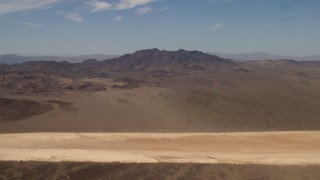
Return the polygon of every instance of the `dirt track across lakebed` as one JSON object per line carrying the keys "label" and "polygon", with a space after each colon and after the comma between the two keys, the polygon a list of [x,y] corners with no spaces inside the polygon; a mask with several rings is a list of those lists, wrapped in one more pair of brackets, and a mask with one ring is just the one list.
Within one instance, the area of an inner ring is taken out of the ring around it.
{"label": "dirt track across lakebed", "polygon": [[234,163],[246,164],[248,163],[257,164],[286,164],[290,165],[301,164],[320,164],[320,132],[263,132],[253,133],[145,133],[36,133],[14,134],[0,134],[0,161],[51,161],[55,162],[64,161],[87,162],[113,162],[136,163],[157,163],[161,162],[168,163]]}

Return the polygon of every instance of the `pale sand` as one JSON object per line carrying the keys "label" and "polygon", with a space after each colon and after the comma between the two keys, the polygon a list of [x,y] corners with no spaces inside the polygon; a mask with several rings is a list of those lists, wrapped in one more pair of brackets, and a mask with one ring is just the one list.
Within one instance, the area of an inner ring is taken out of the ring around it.
{"label": "pale sand", "polygon": [[320,164],[320,132],[263,132],[255,133],[250,133],[155,133],[35,133],[13,134],[0,134],[0,160],[5,161],[9,160],[18,161],[54,161],[52,162],[65,161],[108,162],[122,162],[155,163],[159,162],[192,163],[242,163],[265,164],[282,164],[286,165],[307,164]]}

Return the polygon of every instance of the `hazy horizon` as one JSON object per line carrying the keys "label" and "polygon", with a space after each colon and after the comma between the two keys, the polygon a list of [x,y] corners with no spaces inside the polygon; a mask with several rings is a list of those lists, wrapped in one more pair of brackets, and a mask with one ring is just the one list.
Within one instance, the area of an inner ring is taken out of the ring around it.
{"label": "hazy horizon", "polygon": [[[140,49],[134,50],[131,52],[126,52],[122,54],[111,54],[100,53],[84,54],[45,54],[25,53],[18,53],[20,54],[11,53],[1,54],[0,52],[0,56],[9,55],[16,55],[26,57],[48,56],[65,57],[87,56],[97,56],[95,55],[101,56],[121,56],[127,54],[131,54],[137,51],[142,50],[151,49],[155,49],[153,48],[148,48],[144,49]],[[215,51],[211,52],[205,52],[200,50],[194,49],[192,50],[186,50],[189,51],[195,51],[193,50],[200,51],[206,53],[217,55],[219,56],[220,55],[252,55],[256,54],[261,55],[282,56],[289,57],[301,57],[316,56],[320,56],[320,52],[319,54],[312,54],[300,56],[294,56],[279,54],[275,54],[267,52],[241,52],[237,53],[219,52]],[[180,49],[175,49],[171,50],[163,49],[156,48],[156,49],[168,51],[177,51]]]}

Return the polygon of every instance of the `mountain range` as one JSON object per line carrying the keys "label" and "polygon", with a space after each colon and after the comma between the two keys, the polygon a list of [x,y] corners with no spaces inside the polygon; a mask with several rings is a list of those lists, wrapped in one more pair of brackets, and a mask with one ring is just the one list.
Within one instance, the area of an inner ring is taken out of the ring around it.
{"label": "mountain range", "polygon": [[[118,55],[114,55],[94,54],[90,55],[68,56],[34,56],[36,55],[30,56],[25,56],[13,54],[8,54],[4,55],[0,55],[0,64],[14,64],[21,63],[29,61],[55,61],[59,62],[66,61],[72,63],[78,63],[84,61],[84,60],[93,59],[100,61],[121,57]],[[242,53],[236,54],[226,53],[212,52],[208,52],[208,54],[215,55],[225,59],[230,59],[243,61],[252,60],[271,60],[290,59],[300,61],[316,61],[320,60],[320,55],[304,56],[299,57],[297,56],[285,56],[262,52]]]}
{"label": "mountain range", "polygon": [[288,59],[300,61],[316,61],[320,60],[320,55],[301,56],[289,56],[279,55],[263,52],[242,53],[234,54],[228,53],[210,52],[209,53],[209,54],[213,54],[218,56],[222,58],[238,60],[244,61],[251,60],[273,60]]}
{"label": "mountain range", "polygon": [[29,61],[56,61],[58,62],[67,61],[71,63],[74,63],[81,62],[87,59],[95,59],[101,61],[107,59],[118,57],[117,55],[111,55],[95,54],[89,55],[69,56],[22,56],[14,54],[9,54],[5,55],[0,55],[0,64],[14,64],[21,63]]}
{"label": "mountain range", "polygon": [[169,51],[154,49],[147,49],[145,50],[141,50],[131,54],[126,54],[120,57],[99,61],[95,59],[89,59],[85,60],[80,63],[71,63],[67,61],[58,62],[56,61],[30,61],[18,64],[6,65],[0,66],[0,72],[28,72],[48,73],[69,76],[95,76],[104,77],[108,74],[114,74],[114,72],[133,71],[149,71],[162,69],[163,70],[193,69],[201,69],[214,65],[219,65],[230,64],[232,61],[198,51],[189,51],[183,50],[173,51]]}

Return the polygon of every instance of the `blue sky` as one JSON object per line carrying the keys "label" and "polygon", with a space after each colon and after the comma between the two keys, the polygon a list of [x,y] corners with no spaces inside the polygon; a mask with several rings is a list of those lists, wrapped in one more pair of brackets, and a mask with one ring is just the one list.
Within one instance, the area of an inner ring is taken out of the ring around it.
{"label": "blue sky", "polygon": [[320,55],[320,0],[314,0],[0,0],[0,54],[12,53],[16,54],[67,55],[93,54],[97,53],[106,54],[119,54],[130,53],[140,49],[155,48],[170,50],[184,49],[211,52],[237,53],[246,52],[267,52],[276,54],[296,56],[311,55]]}

